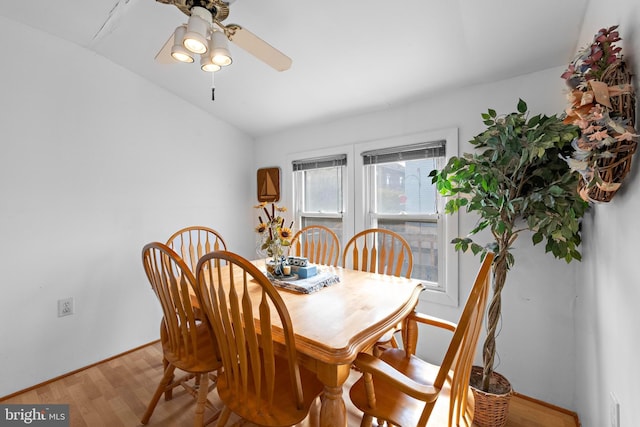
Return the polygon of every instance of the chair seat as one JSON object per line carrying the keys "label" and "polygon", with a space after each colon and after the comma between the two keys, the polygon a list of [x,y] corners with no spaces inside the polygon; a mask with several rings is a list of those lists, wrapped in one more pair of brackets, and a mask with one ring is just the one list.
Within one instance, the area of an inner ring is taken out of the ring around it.
{"label": "chair seat", "polygon": [[[233,384],[230,385],[225,370],[220,375],[217,388],[220,397],[230,410],[246,420],[260,420],[261,424],[272,426],[291,426],[300,422],[308,415],[311,406],[316,398],[323,391],[323,384],[317,379],[316,375],[303,367],[299,367],[304,400],[302,407],[295,408],[295,400],[290,377],[285,375],[276,376],[274,400],[270,406],[264,397],[258,400],[253,392],[249,394],[250,398],[245,398],[242,393],[235,393]],[[280,357],[276,357],[275,372],[282,372],[288,370],[288,361]],[[248,384],[249,389],[255,389],[253,381],[250,377]]]}
{"label": "chair seat", "polygon": [[199,322],[196,328],[197,332],[196,340],[197,342],[197,354],[194,354],[192,349],[186,349],[185,342],[181,341],[177,349],[172,349],[169,343],[169,338],[163,318],[160,334],[165,359],[179,369],[187,372],[196,373],[204,373],[216,370],[221,367],[221,362],[218,358],[217,348],[205,323]]}
{"label": "chair seat", "polygon": [[[393,424],[405,427],[419,425],[419,419],[426,402],[410,397],[374,374],[373,378],[375,391],[382,391],[376,394],[376,409],[369,408],[363,376],[353,385],[350,391],[350,398],[357,408],[374,416],[383,418]],[[400,349],[391,348],[383,352],[379,357],[397,370],[420,384],[433,385],[440,367],[429,363],[414,356],[406,357],[405,352]],[[436,427],[447,426],[449,418],[449,406],[450,382],[446,381],[426,426]],[[470,426],[473,415],[473,396],[471,390],[468,390],[468,413],[465,418]]]}

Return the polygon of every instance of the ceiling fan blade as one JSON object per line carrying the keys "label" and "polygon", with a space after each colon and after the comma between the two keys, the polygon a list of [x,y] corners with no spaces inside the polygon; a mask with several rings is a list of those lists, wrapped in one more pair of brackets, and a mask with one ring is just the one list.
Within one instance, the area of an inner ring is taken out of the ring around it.
{"label": "ceiling fan blade", "polygon": [[278,71],[284,71],[290,68],[292,64],[292,60],[287,56],[254,34],[248,30],[236,24],[230,24],[225,27],[229,40],[233,42],[246,51]]}
{"label": "ceiling fan blade", "polygon": [[161,64],[168,64],[176,62],[171,55],[171,49],[174,43],[174,34],[172,33],[168,40],[165,43],[160,50],[156,55],[154,59]]}

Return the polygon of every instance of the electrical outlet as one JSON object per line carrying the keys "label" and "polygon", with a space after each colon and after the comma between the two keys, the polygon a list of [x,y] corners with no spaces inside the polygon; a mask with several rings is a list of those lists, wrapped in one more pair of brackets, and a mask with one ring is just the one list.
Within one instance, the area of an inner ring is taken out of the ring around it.
{"label": "electrical outlet", "polygon": [[70,298],[69,298],[58,300],[58,317],[61,317],[71,315],[74,313],[74,302],[72,297]]}
{"label": "electrical outlet", "polygon": [[610,394],[610,427],[620,427],[620,405],[616,397],[612,391]]}

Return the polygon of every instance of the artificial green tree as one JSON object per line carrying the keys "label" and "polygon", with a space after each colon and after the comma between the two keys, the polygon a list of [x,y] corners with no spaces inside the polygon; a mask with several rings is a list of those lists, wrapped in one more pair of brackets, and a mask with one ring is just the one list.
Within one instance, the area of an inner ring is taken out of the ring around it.
{"label": "artificial green tree", "polygon": [[[501,294],[510,268],[514,265],[513,243],[522,231],[530,231],[534,246],[545,241],[545,251],[567,261],[580,260],[580,220],[589,205],[577,194],[577,175],[572,173],[564,159],[570,157],[572,150],[571,143],[578,135],[578,128],[564,123],[555,116],[536,115],[529,118],[526,102],[519,100],[516,112],[499,117],[492,108],[481,116],[487,129],[469,141],[477,151],[451,158],[443,169],[429,174],[443,196],[458,196],[449,198],[445,206],[445,213],[453,213],[463,208],[479,215],[479,220],[467,237],[454,239],[455,249],[463,252],[469,250],[484,257],[488,250],[495,253],[493,272],[493,292],[487,314],[487,336],[483,346],[483,371],[482,384],[473,384],[477,389],[494,393],[489,387],[496,351],[496,334],[501,314]],[[492,239],[488,244],[480,244],[473,240],[473,235],[486,236],[483,230],[488,230]]]}

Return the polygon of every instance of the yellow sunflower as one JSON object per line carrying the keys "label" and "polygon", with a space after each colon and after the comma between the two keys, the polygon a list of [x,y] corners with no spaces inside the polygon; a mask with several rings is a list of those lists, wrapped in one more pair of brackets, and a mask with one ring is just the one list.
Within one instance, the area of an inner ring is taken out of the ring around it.
{"label": "yellow sunflower", "polygon": [[260,233],[261,234],[265,232],[267,228],[267,224],[265,223],[260,223],[256,228],[256,232]]}
{"label": "yellow sunflower", "polygon": [[279,229],[279,234],[281,238],[281,239],[286,240],[288,241],[292,236],[292,231],[291,229],[286,227],[283,227]]}

